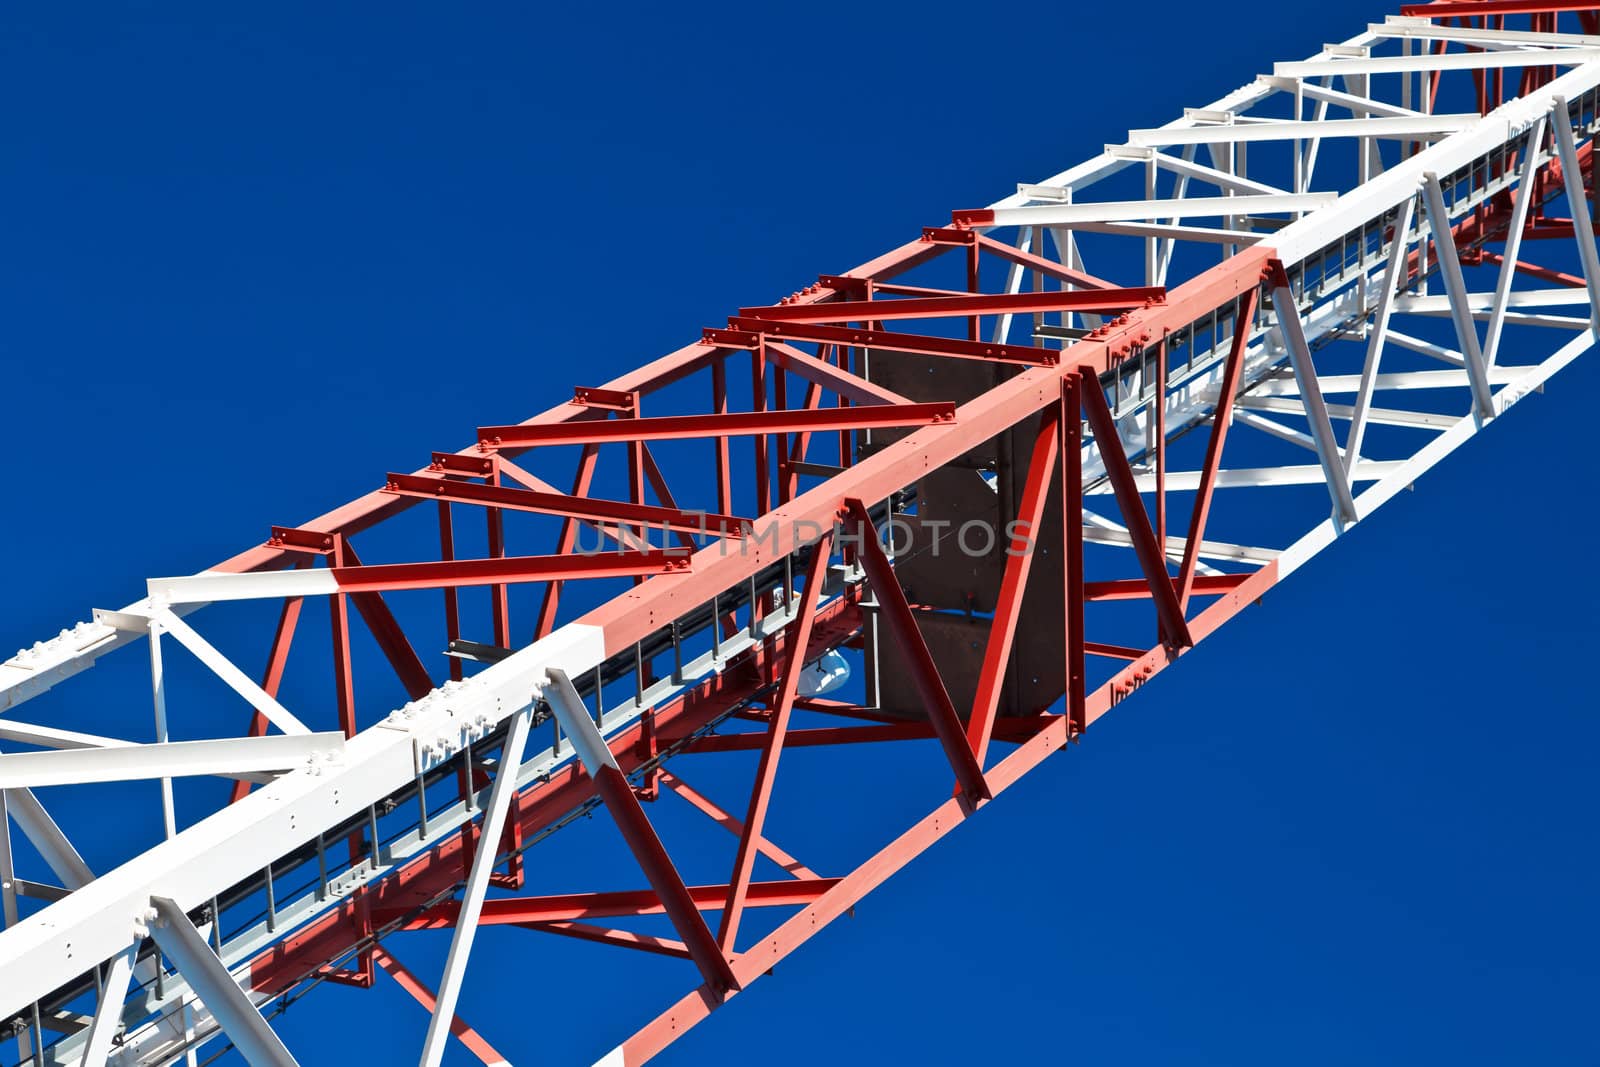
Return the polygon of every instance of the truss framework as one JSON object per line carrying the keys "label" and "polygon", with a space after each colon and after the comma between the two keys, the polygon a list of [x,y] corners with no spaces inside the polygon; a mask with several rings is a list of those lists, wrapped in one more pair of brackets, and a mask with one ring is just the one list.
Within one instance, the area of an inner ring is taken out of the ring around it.
{"label": "truss framework", "polygon": [[[0,663],[0,711],[8,714],[118,647],[143,640],[150,656],[155,739],[146,743],[4,718],[0,762],[1,1017],[12,1020],[17,1063],[168,1063],[224,1037],[254,1062],[294,1063],[265,1017],[320,981],[370,986],[384,970],[433,1015],[421,1063],[437,1064],[452,1033],[483,1063],[505,1062],[493,1044],[455,1016],[461,980],[479,929],[503,925],[682,959],[689,990],[600,1062],[644,1063],[986,803],[1592,346],[1600,316],[1592,158],[1600,85],[1600,10],[1520,0],[1446,0],[1395,17],[1037,184],[769,306],[746,307],[694,343],[518,425],[479,427],[474,445],[376,480],[375,491],[196,575],[151,579],[148,596]],[[792,748],[916,741],[948,764],[952,789],[864,864],[820,875],[764,836],[783,754]],[[986,471],[1006,529],[989,584],[962,592],[983,653],[955,662],[933,651],[961,605],[909,592],[917,558],[879,539],[899,522],[928,522],[940,476],[976,476]],[[97,878],[31,790],[133,777],[229,776],[231,803],[179,828],[170,784],[162,793],[166,839]],[[521,856],[537,839],[597,805],[614,818],[647,886],[527,895]],[[166,635],[213,672],[247,707],[240,736],[189,743],[169,740],[162,657]],[[687,886],[645,807],[682,800],[735,838],[727,882]],[[185,621],[213,600],[281,601],[259,684]],[[276,696],[306,598],[328,601],[334,698],[327,707],[284,708]],[[438,558],[364,564],[351,540],[433,499]],[[357,699],[350,650],[351,603],[412,700],[377,719]],[[684,782],[694,753],[754,751],[753,783],[742,819]],[[441,680],[385,596],[438,589],[450,657]],[[842,649],[860,655],[870,674],[866,701],[832,701],[807,689],[807,674]],[[428,927],[455,931],[436,992],[397,961],[398,934]],[[559,524],[553,552],[511,555],[506,518],[526,511]],[[607,603],[561,623],[563,584],[610,580],[626,587]],[[696,378],[708,384],[706,411],[644,413],[653,393]],[[490,589],[489,643],[463,641],[462,586]],[[589,494],[602,450],[625,458],[629,500]],[[528,470],[561,446],[580,449],[568,493]],[[482,512],[488,557],[456,558],[455,517]],[[507,588],[531,582],[543,589],[540,611],[517,639]],[[710,473],[658,463],[651,444],[699,441]],[[1041,695],[1018,684],[1016,663],[1043,654],[1060,683]],[[1236,511],[1225,540],[1213,532],[1231,496],[1249,491],[1259,523]],[[17,872],[11,828],[25,836],[49,869]],[[1058,637],[1042,651],[1025,640],[1039,603]],[[1148,609],[1139,626],[1102,622],[1108,601]],[[665,915],[676,938],[604,924]],[[748,364],[751,405],[736,410],[728,377]],[[1577,272],[1526,258],[1529,243],[1575,260]],[[884,675],[894,668],[915,699],[896,706]],[[767,909],[782,917],[759,937],[739,936]],[[787,879],[756,879],[757,855],[779,864]],[[735,479],[735,438],[754,477]],[[585,529],[607,547],[582,551]]]}

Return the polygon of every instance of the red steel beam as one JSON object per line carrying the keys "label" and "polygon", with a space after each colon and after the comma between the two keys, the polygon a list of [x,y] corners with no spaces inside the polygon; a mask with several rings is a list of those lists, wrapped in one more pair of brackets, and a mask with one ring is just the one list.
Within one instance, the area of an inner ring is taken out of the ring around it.
{"label": "red steel beam", "polygon": [[[424,983],[383,947],[375,945],[371,950],[374,961],[387,973],[430,1014],[437,1010],[436,992]],[[457,1015],[452,1015],[450,1030],[479,1061],[489,1067],[498,1067],[510,1062],[501,1054],[484,1038]]]}
{"label": "red steel beam", "polygon": [[731,347],[751,348],[761,343],[762,339],[782,338],[795,341],[847,345],[924,355],[940,356],[1036,366],[1055,366],[1061,354],[1056,350],[1026,346],[892,332],[872,328],[819,324],[775,322],[767,319],[734,317],[728,330],[709,329],[703,332],[706,338]]}
{"label": "red steel beam", "polygon": [[685,959],[691,958],[686,945],[680,941],[619,929],[615,929],[568,921],[545,922],[516,924],[525,929],[555,934],[586,941],[636,949],[645,952]]}
{"label": "red steel beam", "polygon": [[967,738],[979,765],[983,766],[995,720],[1035,552],[1037,536],[1042,527],[1051,474],[1056,466],[1059,441],[1059,409],[1051,408],[1042,416],[1024,480],[1015,524],[1007,528],[1011,535],[1006,561],[981,664],[967,727]]}
{"label": "red steel beam", "polygon": [[708,988],[717,993],[725,993],[737,987],[738,983],[721,948],[701,915],[699,904],[684,882],[651,824],[625,775],[614,762],[597,768],[593,776],[596,789],[664,911],[679,934]]}
{"label": "red steel beam", "polygon": [[[977,233],[975,244],[982,250],[1032,271],[1037,275],[1047,277],[1085,289],[1106,290],[1120,288],[1112,282],[1069,268],[1064,265],[1024,251],[1014,246]],[[1036,239],[1042,247],[1042,237]]]}
{"label": "red steel beam", "polygon": [[[1149,599],[1152,595],[1148,582],[1143,579],[1120,579],[1115,580],[1088,582],[1084,585],[1084,599],[1089,602]],[[1239,574],[1196,575],[1191,582],[1190,595],[1219,595],[1233,590],[1249,578],[1250,574]]]}
{"label": "red steel beam", "polygon": [[776,322],[829,323],[890,320],[1059,311],[1118,313],[1160,302],[1167,295],[1164,287],[1126,287],[1106,290],[1053,291],[1000,294],[980,294],[886,300],[842,301],[743,307],[738,316]]}
{"label": "red steel beam", "polygon": [[[268,662],[263,675],[262,688],[269,696],[276,698],[303,603],[303,597],[289,597],[283,602],[268,657]],[[270,721],[260,711],[253,711],[246,736],[256,737],[265,735]],[[244,779],[238,779],[232,784],[229,803],[236,803],[249,793],[252,783]]]}
{"label": "red steel beam", "polygon": [[812,430],[893,428],[955,422],[955,405],[947,402],[873,405],[845,409],[783,410],[649,417],[598,423],[566,423],[483,427],[478,430],[481,445],[489,448],[685,439],[725,436],[756,436]]}
{"label": "red steel beam", "polygon": [[[685,782],[678,773],[662,768],[659,778],[661,783],[699,811],[736,836],[743,835],[745,824]],[[758,835],[754,839],[757,850],[796,878],[816,879],[818,875],[765,837]]]}
{"label": "red steel beam", "polygon": [[[535,634],[535,640],[548,635],[554,628],[562,585],[561,581],[552,581],[546,587]],[[586,445],[582,451],[570,496],[577,497],[586,496],[590,487],[598,455],[598,445]],[[570,554],[575,547],[578,523],[575,518],[569,517],[564,522],[555,554],[559,556]]]}
{"label": "red steel beam", "polygon": [[461,503],[496,506],[504,509],[561,516],[610,525],[639,524],[681,532],[740,537],[750,528],[750,520],[738,517],[579,496],[394,473],[389,473],[384,491]]}
{"label": "red steel beam", "polygon": [[[492,898],[484,900],[480,925],[510,925],[603,918],[621,918],[666,914],[666,907],[653,888],[521,897]],[[810,904],[839,882],[836,878],[752,882],[747,891],[747,906],[785,907]],[[450,900],[415,915],[380,909],[373,910],[374,923],[385,926],[399,921],[401,930],[445,929],[454,925],[461,909],[458,901]],[[725,904],[729,887],[723,884],[686,886],[688,897],[698,911],[718,910]]]}
{"label": "red steel beam", "polygon": [[736,853],[727,901],[718,933],[718,942],[724,952],[733,952],[757,852],[764,826],[778,764],[808,650],[816,605],[819,600],[832,543],[831,536],[825,534],[816,545],[806,574],[796,619],[789,625],[794,634],[786,643],[778,698],[773,707]]}
{"label": "red steel beam", "polygon": [[649,548],[554,556],[530,556],[339,567],[329,568],[342,594],[507,584],[512,583],[689,572],[691,558],[678,549]]}
{"label": "red steel beam", "polygon": [[791,346],[770,339],[764,347],[769,361],[813,384],[827,389],[839,396],[863,405],[912,403],[907,398]]}
{"label": "red steel beam", "polygon": [[1251,327],[1259,297],[1259,288],[1250,291],[1238,307],[1233,342],[1226,362],[1191,517],[1177,583],[1179,608],[1186,610],[1194,584],[1199,550],[1204,533],[1229,426]]}
{"label": "red steel beam", "polygon": [[[353,738],[358,731],[353,686],[353,673],[350,652],[348,608],[348,593],[354,590],[341,589],[329,598],[332,651],[337,714],[340,727],[347,738]],[[345,568],[344,536],[336,533],[333,537],[334,545],[330,560],[336,565],[330,569],[336,572],[343,569],[358,570],[362,568]]]}
{"label": "red steel beam", "polygon": [[953,769],[959,786],[968,802],[975,805],[990,796],[981,765],[967,739],[943,681],[918,627],[894,570],[884,553],[875,528],[864,504],[854,498],[846,500],[847,517],[853,524],[856,532],[858,557],[880,604],[881,615],[889,634],[904,656],[923,707]]}
{"label": "red steel beam", "polygon": [[1085,657],[1086,653],[1084,610],[1085,597],[1082,513],[1082,395],[1084,379],[1079,375],[1068,375],[1061,383],[1058,405],[1058,425],[1061,433],[1059,470],[1061,482],[1063,541],[1064,613],[1063,625],[1064,643],[1065,713],[1069,721],[1069,737],[1076,737],[1087,725],[1085,711],[1086,689]]}
{"label": "red steel beam", "polygon": [[[375,592],[355,594],[351,599],[375,640],[401,682],[410,699],[418,700],[436,688],[432,678],[381,595]],[[344,540],[343,545],[344,560],[350,566],[363,566],[350,540]]]}
{"label": "red steel beam", "polygon": [[1166,640],[1174,645],[1186,646],[1192,643],[1184,617],[1183,610],[1166,567],[1165,552],[1156,543],[1152,527],[1098,378],[1085,372],[1082,376],[1082,405],[1093,431],[1094,439],[1123,516],[1124,523],[1152,593]]}
{"label": "red steel beam", "polygon": [[1440,0],[1434,3],[1401,5],[1401,15],[1411,17],[1442,18],[1591,11],[1600,6],[1592,0]]}

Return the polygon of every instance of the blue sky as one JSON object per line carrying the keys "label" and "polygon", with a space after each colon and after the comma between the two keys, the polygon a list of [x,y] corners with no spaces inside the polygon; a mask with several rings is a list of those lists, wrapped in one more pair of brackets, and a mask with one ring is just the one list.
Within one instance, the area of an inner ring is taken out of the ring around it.
{"label": "blue sky", "polygon": [[[514,421],[693,338],[741,305],[770,301],[1095,151],[1382,18],[1381,5],[1327,3],[1282,13],[1176,4],[1097,10],[877,4],[843,14],[737,6],[567,9],[292,6],[243,17],[191,4],[8,8],[0,17],[0,168],[7,196],[0,256],[0,365],[9,386],[0,442],[13,464],[0,552],[9,562],[0,646],[10,650],[140,594],[145,576],[194,571],[374,486],[374,478],[466,442],[474,425]],[[660,1058],[661,1064],[1072,1061],[1088,1063],[1593,1063],[1600,956],[1594,755],[1600,736],[1586,660],[1597,638],[1595,578],[1583,550],[1595,516],[1580,451],[1600,373],[1590,355],[1108,717],[1078,747],[1042,767]],[[517,1062],[587,1062],[665,1006],[688,979],[672,963],[505,930],[481,939],[462,1013]],[[294,1006],[282,1029],[303,1063],[412,1061],[426,1023],[421,1012],[388,984],[368,993],[331,988]],[[925,809],[927,764],[864,753],[784,765],[795,791],[873,777],[908,819]],[[852,828],[817,828],[796,804],[775,808],[771,835],[796,853],[855,843]],[[595,835],[553,838],[542,875],[584,863],[628,877],[598,821]],[[148,715],[147,695],[100,683],[103,723]],[[432,981],[443,942],[420,936],[403,958]],[[62,821],[105,831],[103,811],[64,811]]]}

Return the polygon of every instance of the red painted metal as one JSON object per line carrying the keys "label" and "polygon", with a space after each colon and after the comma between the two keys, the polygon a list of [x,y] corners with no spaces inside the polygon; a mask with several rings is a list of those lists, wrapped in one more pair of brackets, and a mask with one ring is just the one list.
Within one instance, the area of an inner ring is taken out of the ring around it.
{"label": "red painted metal", "polygon": [[856,536],[856,551],[874,592],[878,596],[883,621],[907,663],[922,704],[953,768],[961,791],[969,802],[974,804],[990,796],[981,765],[962,728],[944,682],[923,638],[891,564],[885,554],[876,529],[865,506],[859,499],[846,498],[845,507]]}
{"label": "red painted metal", "polygon": [[1132,287],[1114,289],[1032,293],[959,295],[891,300],[849,301],[745,307],[740,309],[739,317],[774,322],[803,323],[840,323],[860,321],[876,321],[1055,311],[1118,313],[1159,302],[1165,297],[1165,289],[1160,287]]}
{"label": "red painted metal", "polygon": [[1194,585],[1198,554],[1205,529],[1228,429],[1231,422],[1234,398],[1242,371],[1246,346],[1259,297],[1259,290],[1251,290],[1238,309],[1232,345],[1224,368],[1219,401],[1214,415],[1198,489],[1191,516],[1177,582],[1179,607],[1185,610]]}
{"label": "red painted metal", "polygon": [[[435,1010],[437,1003],[436,993],[384,948],[375,946],[372,951],[375,962],[387,973],[430,1014]],[[450,1031],[481,1063],[492,1067],[510,1062],[475,1030],[462,1020],[458,1014],[452,1017]]]}
{"label": "red painted metal", "polygon": [[913,404],[864,406],[843,410],[733,412],[708,415],[663,416],[598,423],[498,426],[479,428],[481,445],[489,448],[685,439],[725,436],[756,436],[805,430],[895,428],[955,421],[955,404],[938,402]]}
{"label": "red painted metal", "polygon": [[1401,15],[1435,18],[1498,16],[1521,14],[1552,14],[1560,12],[1594,11],[1597,5],[1591,0],[1437,0],[1437,2],[1422,4],[1406,4],[1401,6]]}
{"label": "red painted metal", "polygon": [[1059,409],[1050,408],[1041,419],[1032,454],[1029,460],[1000,588],[978,678],[974,700],[967,728],[967,738],[980,768],[984,761],[998,709],[1005,670],[1010,662],[1014,638],[1043,521],[1051,474],[1055,471],[1059,444]]}
{"label": "red painted metal", "polygon": [[704,334],[708,341],[731,347],[755,347],[764,337],[816,343],[853,345],[872,349],[1030,365],[1051,366],[1059,360],[1059,352],[1035,347],[893,332],[870,328],[821,324],[779,322],[760,318],[734,317],[728,330],[707,329]]}
{"label": "red painted metal", "polygon": [[742,536],[750,526],[750,520],[737,517],[626,502],[601,500],[587,497],[400,474],[389,473],[385,491],[459,503],[491,505],[504,509],[555,515],[611,525],[639,524],[676,531],[723,536]]}
{"label": "red painted metal", "polygon": [[331,569],[342,593],[375,592],[474,586],[500,586],[510,583],[689,572],[691,559],[677,549],[647,548],[565,555],[505,557],[481,559],[339,567]]}
{"label": "red painted metal", "polygon": [[773,708],[735,858],[729,893],[718,933],[718,941],[724,952],[731,952],[734,947],[760,838],[763,831],[777,767],[798,687],[832,542],[825,536],[818,544],[805,578],[796,620],[791,624],[794,634],[787,643],[778,698]]}

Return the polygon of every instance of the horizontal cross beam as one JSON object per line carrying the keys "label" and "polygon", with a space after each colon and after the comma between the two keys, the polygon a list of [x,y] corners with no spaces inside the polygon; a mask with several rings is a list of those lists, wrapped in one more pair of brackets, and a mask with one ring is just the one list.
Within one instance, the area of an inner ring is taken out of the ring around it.
{"label": "horizontal cross beam", "polygon": [[649,548],[603,552],[337,567],[280,572],[206,573],[190,576],[149,579],[150,594],[178,604],[236,600],[446,588],[614,577],[645,576],[667,573],[687,573],[692,568],[687,553],[681,549]]}
{"label": "horizontal cross beam", "polygon": [[1164,299],[1166,291],[1161,286],[1113,289],[984,294],[880,300],[845,301],[748,307],[740,308],[739,317],[778,322],[827,323],[1004,314],[1021,314],[1056,311],[1121,312],[1157,303]]}
{"label": "horizontal cross beam", "polygon": [[1035,347],[893,332],[847,326],[775,322],[771,320],[736,317],[729,320],[729,330],[705,330],[706,342],[728,347],[755,348],[764,337],[815,343],[855,345],[887,351],[1039,366],[1053,366],[1059,361],[1059,351]]}
{"label": "horizontal cross beam", "polygon": [[567,517],[612,525],[632,523],[692,534],[742,536],[751,526],[750,520],[739,517],[664,507],[444,479],[425,476],[389,473],[384,491],[404,495]]}
{"label": "horizontal cross beam", "polygon": [[561,423],[481,427],[478,432],[483,447],[514,447],[706,438],[916,426],[955,422],[955,404],[945,403],[885,404],[838,408],[718,413],[613,420],[609,422]]}

